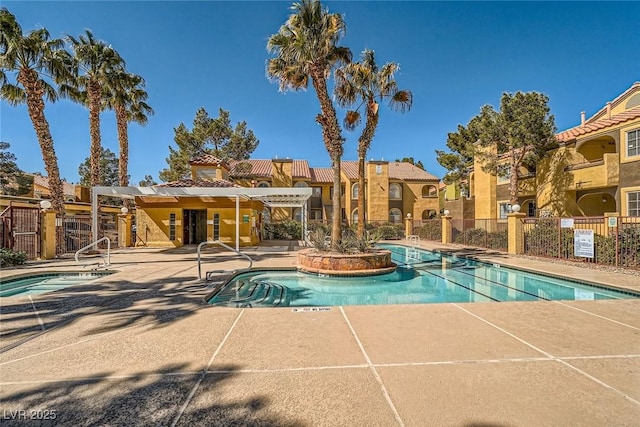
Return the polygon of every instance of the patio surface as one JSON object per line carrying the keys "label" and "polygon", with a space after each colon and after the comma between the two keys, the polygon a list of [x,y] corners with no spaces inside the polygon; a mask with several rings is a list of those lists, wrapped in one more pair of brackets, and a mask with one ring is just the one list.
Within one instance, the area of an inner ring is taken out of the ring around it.
{"label": "patio surface", "polygon": [[[594,301],[470,303],[331,307],[328,311],[294,312],[289,308],[240,309],[208,306],[202,299],[209,291],[198,279],[194,247],[167,250],[143,248],[117,250],[112,255],[112,275],[47,294],[0,299],[0,424],[5,425],[123,425],[396,426],[637,426],[640,415],[640,299]],[[454,249],[494,262],[640,290],[640,277],[482,251]],[[295,266],[295,253],[286,242],[245,250],[255,260],[254,267]],[[56,260],[0,271],[0,276],[51,271],[79,271],[72,261]],[[208,269],[244,267],[246,262],[226,252],[206,256]],[[444,246],[423,243],[422,247],[439,248]]]}

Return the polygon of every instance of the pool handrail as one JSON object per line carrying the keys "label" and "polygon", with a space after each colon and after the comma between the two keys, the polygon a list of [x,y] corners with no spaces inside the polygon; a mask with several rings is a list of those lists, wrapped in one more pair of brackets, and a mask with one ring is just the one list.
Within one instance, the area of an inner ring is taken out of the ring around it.
{"label": "pool handrail", "polygon": [[415,244],[419,244],[420,242],[420,236],[416,235],[408,235],[406,238],[407,241],[411,243],[412,242]]}
{"label": "pool handrail", "polygon": [[[201,270],[201,249],[203,246],[214,245],[218,245],[230,251],[234,252],[240,256],[248,260],[250,264],[245,270],[250,270],[253,264],[253,260],[248,255],[225,244],[218,240],[208,240],[210,241],[201,242],[197,247],[198,276],[199,279],[202,279]],[[217,272],[223,273],[228,272],[232,272],[236,270],[214,270]],[[209,272],[206,272],[206,278],[208,278],[209,274],[215,271],[213,271]]]}
{"label": "pool handrail", "polygon": [[91,243],[76,251],[74,256],[76,263],[82,265],[84,269],[87,265],[92,265],[95,263],[86,263],[80,264],[79,257],[80,253],[81,253],[95,246],[100,242],[107,241],[107,251],[106,258],[103,256],[100,257],[104,260],[103,264],[98,263],[97,268],[105,267],[103,268],[110,267],[110,252],[111,242],[108,237],[104,237]]}

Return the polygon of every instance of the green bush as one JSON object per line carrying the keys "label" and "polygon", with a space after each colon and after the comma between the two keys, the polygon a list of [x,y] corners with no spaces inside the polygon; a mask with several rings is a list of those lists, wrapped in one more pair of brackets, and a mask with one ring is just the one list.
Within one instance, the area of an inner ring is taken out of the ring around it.
{"label": "green bush", "polygon": [[20,251],[14,251],[10,249],[6,248],[0,248],[0,267],[7,267],[11,266],[24,264],[27,260],[27,256],[26,252]]}
{"label": "green bush", "polygon": [[371,234],[376,236],[380,239],[385,240],[401,239],[404,235],[404,228],[402,224],[395,224],[389,222],[379,225],[374,225],[368,230]]}
{"label": "green bush", "polygon": [[507,231],[488,232],[484,229],[480,228],[475,228],[466,230],[462,233],[460,233],[456,236],[455,243],[465,244],[467,245],[499,250],[506,250],[508,247],[508,235]]}
{"label": "green bush", "polygon": [[265,231],[265,238],[268,240],[272,239],[281,240],[298,240],[302,239],[302,227],[301,223],[291,220],[275,223],[266,223],[264,227]]}
{"label": "green bush", "polygon": [[442,221],[438,220],[433,221],[427,221],[424,225],[417,227],[413,228],[413,233],[418,236],[422,239],[426,240],[430,240],[441,241],[442,237]]}

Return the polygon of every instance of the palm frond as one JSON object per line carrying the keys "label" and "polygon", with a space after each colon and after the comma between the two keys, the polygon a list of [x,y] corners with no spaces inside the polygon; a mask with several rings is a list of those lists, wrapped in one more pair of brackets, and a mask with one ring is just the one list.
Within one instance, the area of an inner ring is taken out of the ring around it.
{"label": "palm frond", "polygon": [[25,102],[26,102],[26,94],[24,90],[19,86],[7,83],[4,83],[0,88],[0,97],[11,105],[16,106]]}
{"label": "palm frond", "polygon": [[346,129],[352,131],[361,124],[361,116],[359,112],[351,110],[346,113],[343,123]]}
{"label": "palm frond", "polygon": [[390,98],[389,105],[392,110],[397,111],[404,113],[410,110],[412,105],[413,100],[413,96],[411,91],[407,90],[398,91]]}

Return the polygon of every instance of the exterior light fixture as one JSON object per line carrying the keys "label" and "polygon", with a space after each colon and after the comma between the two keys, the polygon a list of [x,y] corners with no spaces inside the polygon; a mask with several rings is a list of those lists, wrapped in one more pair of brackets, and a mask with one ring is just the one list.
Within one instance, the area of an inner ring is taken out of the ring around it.
{"label": "exterior light fixture", "polygon": [[407,213],[407,219],[411,219],[412,215],[411,213]]}
{"label": "exterior light fixture", "polygon": [[449,216],[450,212],[449,210],[444,210],[444,216]]}
{"label": "exterior light fixture", "polygon": [[44,200],[40,201],[40,208],[44,210],[50,209],[52,205],[50,201],[48,200]]}
{"label": "exterior light fixture", "polygon": [[126,215],[128,212],[129,211],[127,207],[125,206],[123,206],[120,210],[122,214],[122,215]]}
{"label": "exterior light fixture", "polygon": [[513,207],[511,208],[514,213],[518,213],[520,211],[521,207],[519,204],[515,204],[511,206]]}

